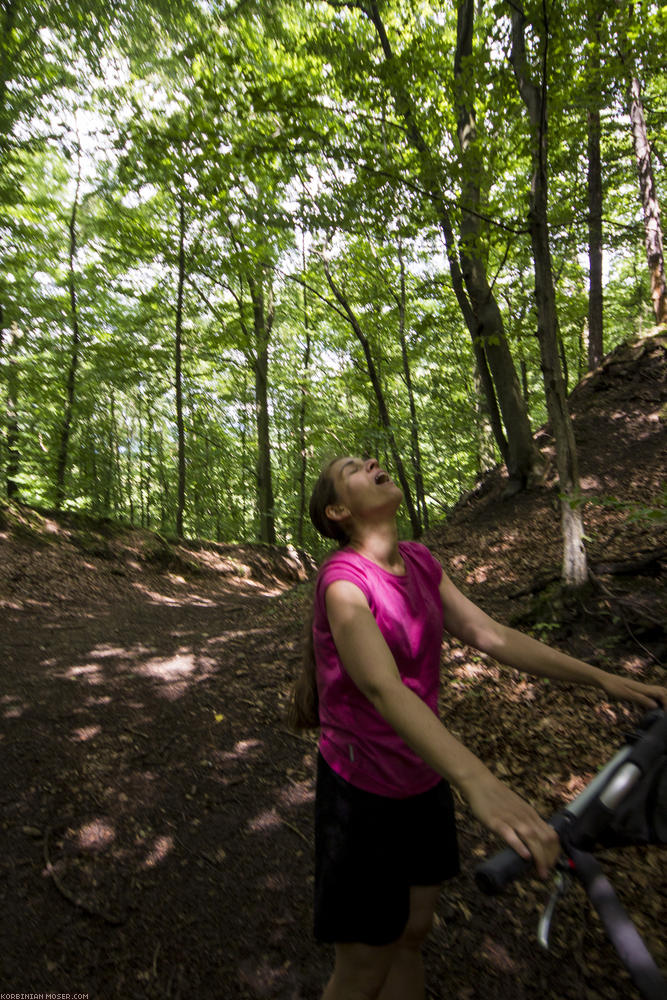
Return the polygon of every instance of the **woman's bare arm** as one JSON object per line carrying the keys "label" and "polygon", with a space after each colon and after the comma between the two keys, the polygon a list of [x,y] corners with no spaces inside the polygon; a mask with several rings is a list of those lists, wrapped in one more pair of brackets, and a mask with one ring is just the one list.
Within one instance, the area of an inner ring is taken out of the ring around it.
{"label": "woman's bare arm", "polygon": [[500,662],[531,674],[569,683],[597,686],[613,699],[633,701],[645,708],[655,707],[659,703],[667,707],[667,688],[657,685],[649,685],[624,677],[611,674],[568,655],[514,629],[509,628],[493,620],[459,591],[443,571],[440,589],[447,631],[466,643],[492,656]]}

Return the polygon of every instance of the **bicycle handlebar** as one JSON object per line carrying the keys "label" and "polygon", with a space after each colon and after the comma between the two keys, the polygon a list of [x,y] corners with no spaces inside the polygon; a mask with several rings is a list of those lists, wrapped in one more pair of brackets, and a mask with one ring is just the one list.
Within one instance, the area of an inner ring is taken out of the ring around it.
{"label": "bicycle handlebar", "polygon": [[[622,796],[650,764],[651,760],[667,748],[667,712],[657,709],[649,712],[641,720],[637,732],[629,743],[625,744],[589,783],[579,795],[560,811],[554,814],[547,822],[555,828],[568,854],[570,850],[564,842],[577,824],[582,829],[581,816],[592,807],[600,814],[599,823],[603,823],[611,811],[601,799],[615,781]],[[530,869],[532,862],[524,860],[511,848],[506,848],[476,867],[474,875],[478,887],[488,895],[498,894],[513,881],[523,875]]]}
{"label": "bicycle handlebar", "polygon": [[[488,895],[495,895],[500,893],[513,881],[527,873],[532,865],[532,859],[525,860],[513,849],[508,847],[481,863],[475,868],[474,875],[476,883],[479,889]],[[565,814],[560,812],[553,815],[548,821],[561,837],[571,819]]]}

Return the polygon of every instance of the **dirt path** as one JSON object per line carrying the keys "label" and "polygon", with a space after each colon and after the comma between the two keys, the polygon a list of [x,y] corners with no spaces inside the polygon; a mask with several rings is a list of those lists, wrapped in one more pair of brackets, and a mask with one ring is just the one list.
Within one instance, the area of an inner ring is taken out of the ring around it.
{"label": "dirt path", "polygon": [[[3,815],[2,989],[15,991],[88,993],[91,998],[316,998],[328,973],[330,953],[312,943],[310,924],[313,740],[290,735],[282,726],[281,707],[297,659],[304,590],[264,594],[238,580],[224,592],[200,579],[180,584],[157,578],[106,606],[99,600],[65,600],[29,613],[9,609],[0,655],[3,663],[2,799]],[[534,929],[537,902],[545,894],[529,884],[510,898],[510,909],[478,896],[470,870],[486,839],[462,810],[462,840],[466,871],[444,895],[427,956],[431,997],[627,998],[627,980],[601,934],[577,908],[582,898],[566,903],[557,930],[554,956],[535,956]],[[549,809],[573,780],[568,722],[581,733],[581,718],[606,722],[593,696],[580,708],[560,692],[503,686],[495,667],[475,662],[467,650],[452,647],[447,655],[452,682],[445,711],[459,732],[475,734],[480,752],[493,755],[509,778]],[[640,894],[659,858],[630,863],[624,855],[621,863]],[[546,742],[551,748],[549,766],[534,774],[531,766]],[[601,761],[597,746],[580,764],[589,769]],[[484,680],[485,701],[476,697]]]}

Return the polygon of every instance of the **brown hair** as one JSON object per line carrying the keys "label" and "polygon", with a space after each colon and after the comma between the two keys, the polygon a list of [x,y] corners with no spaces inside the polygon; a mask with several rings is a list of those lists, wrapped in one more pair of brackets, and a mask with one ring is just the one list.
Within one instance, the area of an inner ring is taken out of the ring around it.
{"label": "brown hair", "polygon": [[[305,626],[302,661],[300,671],[293,685],[287,715],[287,724],[294,730],[314,728],[319,727],[319,701],[316,677],[316,669],[313,634],[314,604]],[[310,518],[317,531],[324,537],[338,541],[341,547],[349,542],[349,536],[340,522],[331,520],[326,514],[327,506],[337,504],[338,498],[331,474],[331,470],[338,458],[334,458],[325,465],[313,487],[309,504]]]}

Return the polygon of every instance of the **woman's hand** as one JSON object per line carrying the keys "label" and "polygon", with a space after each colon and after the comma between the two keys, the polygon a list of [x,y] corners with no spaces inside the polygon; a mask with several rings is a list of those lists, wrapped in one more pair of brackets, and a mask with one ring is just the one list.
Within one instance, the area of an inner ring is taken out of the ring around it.
{"label": "woman's hand", "polygon": [[647,709],[655,708],[661,706],[667,710],[667,687],[645,684],[626,677],[605,673],[600,679],[600,685],[610,699],[632,701]]}
{"label": "woman's hand", "polygon": [[525,860],[533,858],[539,877],[545,879],[560,854],[560,843],[555,830],[543,820],[530,805],[490,773],[478,776],[474,783],[461,790],[466,797],[475,816],[490,829],[499,835]]}

